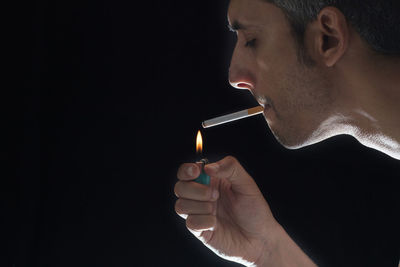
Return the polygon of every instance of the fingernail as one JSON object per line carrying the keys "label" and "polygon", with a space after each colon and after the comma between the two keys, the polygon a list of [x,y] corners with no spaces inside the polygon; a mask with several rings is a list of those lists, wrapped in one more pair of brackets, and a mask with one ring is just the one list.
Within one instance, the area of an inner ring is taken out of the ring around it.
{"label": "fingernail", "polygon": [[217,200],[219,196],[219,194],[218,190],[214,189],[212,193],[212,198],[213,200]]}
{"label": "fingernail", "polygon": [[193,176],[194,169],[193,166],[189,166],[186,171],[189,176]]}

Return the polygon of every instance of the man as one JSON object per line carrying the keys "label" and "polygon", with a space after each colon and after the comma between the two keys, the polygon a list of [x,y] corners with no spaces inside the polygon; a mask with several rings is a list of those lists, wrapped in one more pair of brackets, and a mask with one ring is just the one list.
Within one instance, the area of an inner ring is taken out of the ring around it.
{"label": "man", "polygon": [[[350,134],[366,146],[379,150],[400,160],[400,50],[400,35],[399,4],[393,0],[366,0],[362,1],[316,0],[301,1],[295,0],[231,0],[228,11],[229,27],[237,33],[237,43],[232,57],[230,69],[230,84],[236,88],[249,90],[264,108],[264,115],[273,134],[284,147],[294,149],[310,145],[339,134]],[[256,266],[316,266],[296,244],[274,218],[268,205],[254,181],[235,158],[228,157],[220,161],[206,166],[205,170],[211,177],[210,187],[192,181],[201,173],[197,164],[183,164],[178,171],[175,192],[178,198],[174,210],[186,220],[187,228],[219,256],[242,264]]]}

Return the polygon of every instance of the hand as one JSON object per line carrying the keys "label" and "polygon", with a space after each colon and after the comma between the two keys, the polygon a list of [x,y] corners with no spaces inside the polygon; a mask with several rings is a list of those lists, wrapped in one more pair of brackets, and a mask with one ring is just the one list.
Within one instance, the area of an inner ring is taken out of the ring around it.
{"label": "hand", "polygon": [[218,162],[206,165],[204,170],[212,178],[209,187],[192,181],[200,175],[201,168],[199,164],[191,163],[181,164],[177,175],[179,180],[175,186],[175,194],[179,198],[176,202],[175,209],[178,214],[186,220],[186,226],[195,236],[220,257],[246,265],[257,264],[273,246],[274,240],[274,234],[280,226],[274,218],[268,205],[262,194],[254,181],[235,158],[229,156]]}

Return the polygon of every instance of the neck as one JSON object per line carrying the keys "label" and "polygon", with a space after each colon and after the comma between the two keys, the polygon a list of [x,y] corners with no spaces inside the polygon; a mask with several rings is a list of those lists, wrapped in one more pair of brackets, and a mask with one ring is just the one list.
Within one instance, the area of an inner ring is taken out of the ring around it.
{"label": "neck", "polygon": [[355,51],[353,58],[349,57],[346,62],[347,68],[341,71],[342,82],[339,86],[345,89],[341,91],[344,106],[339,109],[341,129],[345,129],[345,133],[353,135],[358,141],[367,146],[378,150],[392,157],[400,160],[400,60],[395,58],[385,58],[381,56],[364,56],[359,57]]}

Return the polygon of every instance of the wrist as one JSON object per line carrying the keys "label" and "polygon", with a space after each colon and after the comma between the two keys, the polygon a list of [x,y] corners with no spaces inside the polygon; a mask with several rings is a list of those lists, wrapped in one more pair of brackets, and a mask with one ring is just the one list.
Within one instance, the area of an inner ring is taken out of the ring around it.
{"label": "wrist", "polygon": [[284,230],[281,225],[277,222],[275,223],[273,227],[271,227],[264,232],[263,237],[263,251],[260,256],[255,263],[250,267],[276,266],[274,265],[270,265],[270,263],[274,261],[273,259],[278,253],[278,248],[280,247],[280,243],[283,237],[284,231]]}
{"label": "wrist", "polygon": [[281,225],[277,224],[277,226],[268,234],[269,238],[265,243],[264,251],[256,262],[253,266],[256,267],[268,267],[272,266],[281,267],[316,267],[315,263],[306,255],[298,245],[294,242]]}

